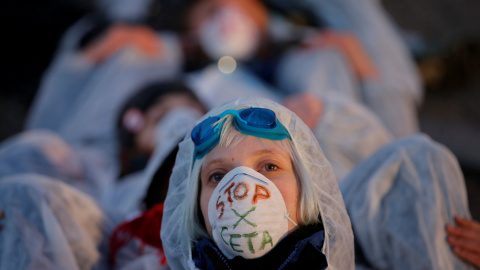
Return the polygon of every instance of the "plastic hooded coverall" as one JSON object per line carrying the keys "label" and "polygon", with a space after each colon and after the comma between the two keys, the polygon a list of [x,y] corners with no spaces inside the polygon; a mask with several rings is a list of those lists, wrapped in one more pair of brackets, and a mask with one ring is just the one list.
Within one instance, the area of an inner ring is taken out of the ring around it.
{"label": "plastic hooded coverall", "polygon": [[90,147],[98,150],[98,155],[102,155],[111,160],[111,165],[105,169],[112,172],[112,178],[118,174],[118,146],[116,132],[116,125],[119,112],[125,100],[146,84],[163,79],[171,78],[179,74],[182,62],[178,44],[167,34],[161,36],[162,48],[156,56],[144,57],[135,49],[128,47],[116,53],[101,63],[91,63],[83,56],[79,50],[81,38],[94,26],[92,20],[88,17],[84,17],[68,30],[62,39],[57,53],[54,60],[42,79],[40,88],[27,120],[27,129],[47,129],[55,131],[71,145],[75,146]]}
{"label": "plastic hooded coverall", "polygon": [[0,207],[5,213],[5,217],[2,221],[3,227],[0,233],[0,269],[56,269],[87,270],[96,265],[100,257],[97,247],[102,238],[101,224],[103,216],[101,211],[91,198],[84,194],[55,179],[35,174],[20,174],[3,178],[0,182]]}
{"label": "plastic hooded coverall", "polygon": [[455,255],[446,240],[447,236],[445,226],[453,223],[454,216],[470,217],[465,186],[459,166],[454,156],[445,148],[423,135],[416,135],[395,142],[378,151],[368,159],[357,166],[352,172],[340,185],[347,209],[351,219],[356,242],[362,252],[356,254],[356,259],[362,262],[361,266],[376,269],[473,269]]}
{"label": "plastic hooded coverall", "polygon": [[[369,109],[339,93],[332,92],[324,93],[316,92],[308,87],[303,90],[318,97],[323,102],[323,111],[318,123],[313,132],[326,156],[333,168],[336,177],[339,182],[360,162],[379,149],[392,141],[393,137],[380,120]],[[223,74],[212,65],[202,70],[191,74],[187,78],[187,82],[197,95],[208,108],[216,107],[240,97],[256,97],[267,98],[277,102],[282,99],[282,95],[261,81],[241,66],[231,74]],[[333,87],[334,81],[326,78],[322,82],[322,87],[326,88]],[[341,78],[340,69],[336,69],[332,72]]]}
{"label": "plastic hooded coverall", "polygon": [[111,197],[111,191],[120,172],[119,147],[116,131],[116,124],[121,107],[128,98],[147,84],[175,76],[179,73],[182,60],[177,44],[167,35],[162,35],[162,50],[155,56],[146,58],[132,48],[126,48],[116,53],[101,63],[89,63],[79,50],[81,38],[94,26],[92,20],[87,16],[79,21],[66,32],[62,39],[57,53],[54,60],[42,79],[41,85],[34,103],[29,113],[26,126],[27,130],[47,129],[55,132],[75,151],[75,155],[85,164],[84,172],[92,176],[87,181],[83,181],[81,189],[103,204],[108,204]]}
{"label": "plastic hooded coverall", "polygon": [[[288,53],[280,63],[277,71],[275,84],[280,90],[297,92],[308,88],[324,93],[336,92],[344,94],[347,98],[352,99],[369,107],[382,121],[395,137],[400,137],[418,132],[418,126],[416,112],[417,107],[422,101],[422,87],[419,74],[409,53],[392,21],[377,0],[301,0],[297,1],[275,0],[267,0],[269,4],[287,9],[303,9],[313,13],[318,23],[333,31],[351,33],[356,35],[367,52],[379,72],[378,78],[361,80],[356,78],[346,57],[338,49],[326,49],[312,50],[294,49]],[[147,17],[150,0],[135,1],[129,0],[115,1],[103,0],[101,5],[112,20],[141,21]],[[168,60],[164,62],[176,72],[180,71],[181,52],[175,37],[166,38]],[[83,69],[83,63],[77,61],[77,66],[62,65],[66,70]],[[70,40],[83,32],[71,30]],[[273,26],[275,20],[270,20]]]}
{"label": "plastic hooded coverall", "polygon": [[353,101],[345,99],[343,96],[336,94],[329,94],[322,98],[323,104],[323,111],[318,124],[313,130],[313,132],[319,143],[325,155],[331,164],[338,182],[341,183],[346,176],[355,168],[355,166],[374,153],[379,149],[393,141],[393,137],[376,116],[369,110],[363,106]]}
{"label": "plastic hooded coverall", "polygon": [[[346,98],[354,100],[365,105],[373,111],[396,138],[413,134],[419,131],[416,111],[423,98],[423,93],[421,79],[410,54],[395,26],[394,22],[385,11],[378,0],[300,0],[296,1],[284,0],[266,0],[269,5],[276,6],[286,10],[307,10],[315,16],[315,20],[326,28],[338,32],[353,33],[359,40],[379,72],[379,76],[374,79],[359,80],[353,73],[351,65],[341,51],[334,49],[305,50],[296,48],[287,53],[280,63],[277,71],[275,84],[280,90],[297,92],[306,89],[327,93],[335,92],[344,94]],[[151,0],[134,1],[130,0],[115,1],[103,0],[103,4],[111,18],[130,20],[138,20],[146,15]],[[269,34],[275,35],[272,27]],[[275,21],[271,19],[269,23],[273,25]]]}
{"label": "plastic hooded coverall", "polygon": [[152,156],[149,160],[146,168],[142,171],[134,174],[128,175],[119,182],[108,196],[108,204],[110,208],[114,208],[116,212],[127,215],[141,210],[141,204],[147,192],[148,187],[154,176],[157,170],[162,164],[165,159],[187,133],[188,130],[194,126],[195,121],[199,119],[202,115],[198,112],[184,107],[179,107],[167,113],[157,125],[158,127],[156,137],[158,143]]}
{"label": "plastic hooded coverall", "polygon": [[100,195],[106,193],[111,187],[113,183],[109,181],[108,173],[100,168],[107,167],[106,161],[94,152],[84,148],[81,149],[75,148],[66,143],[59,135],[47,130],[29,130],[21,133],[5,141],[0,144],[0,178],[11,175],[27,173],[39,174],[53,178],[75,187],[85,192],[99,201],[105,199]]}
{"label": "plastic hooded coverall", "polygon": [[[217,115],[228,109],[237,109],[251,107],[261,107],[273,110],[278,118],[290,133],[294,147],[305,170],[305,175],[309,175],[314,183],[315,191],[322,204],[320,217],[325,229],[325,240],[322,250],[325,254],[330,269],[354,269],[353,238],[349,217],[346,212],[341,194],[331,166],[323,154],[314,136],[310,130],[295,114],[274,102],[257,98],[242,98],[212,110],[199,121],[203,120],[209,116]],[[189,234],[181,229],[184,219],[187,196],[195,196],[187,193],[189,181],[197,181],[199,175],[191,175],[194,146],[190,136],[190,131],[181,143],[173,171],[165,204],[161,235],[168,262],[172,269],[189,269],[192,265],[190,248],[194,239],[189,239]]]}
{"label": "plastic hooded coverall", "polygon": [[[335,94],[331,94],[322,99],[324,108],[319,124],[313,131],[333,169],[336,177],[339,182],[360,162],[381,147],[391,142],[392,136],[375,116],[366,108]],[[146,170],[140,173],[128,176],[116,185],[109,200],[111,207],[124,215],[140,210],[141,201],[153,176],[167,155],[194,124],[193,118],[176,118],[174,113],[172,118],[167,115],[159,124],[160,130],[169,134],[159,134],[159,144],[148,164]],[[247,72],[243,70],[229,75],[222,74],[214,68],[201,71],[190,78],[192,87],[196,87],[197,95],[200,95],[203,101],[211,106],[226,102],[232,96],[248,93],[260,96],[269,93],[265,87]],[[144,256],[138,257],[138,247],[134,245],[122,249],[118,256],[118,266],[122,266],[122,261],[126,261],[124,257],[132,258],[136,261],[149,259],[147,250]],[[252,86],[252,92],[244,91],[247,86]],[[235,87],[226,87],[233,79]],[[129,264],[137,266],[132,260]],[[154,262],[154,267],[159,265]],[[235,89],[237,93],[232,93]]]}
{"label": "plastic hooded coverall", "polygon": [[[346,65],[341,63],[346,61],[336,56],[334,50],[321,52],[313,50],[296,50],[289,53],[282,63],[277,76],[278,80],[277,84],[286,90],[296,90],[291,87],[311,88],[317,91],[335,91],[366,105],[377,115],[396,138],[414,134],[418,131],[418,123],[416,111],[423,98],[423,90],[420,76],[410,55],[391,19],[385,11],[378,0],[301,0],[297,1],[279,0],[269,0],[272,4],[281,6],[287,9],[302,8],[315,14],[317,20],[327,28],[340,32],[352,33],[356,35],[372,60],[379,73],[378,78],[365,80],[356,83],[352,73]],[[338,80],[334,87],[326,88],[318,87],[315,83],[323,84],[319,78],[329,78],[324,75],[329,74],[335,78],[351,76],[349,80]],[[345,69],[340,73],[328,73],[331,68],[326,68],[328,61],[334,61],[338,63],[331,67]]]}
{"label": "plastic hooded coverall", "polygon": [[[174,110],[188,110],[184,107],[180,107],[175,109],[162,118],[158,125],[160,127],[157,136],[159,142],[156,147],[153,155],[150,159],[145,169],[141,172],[126,177],[117,184],[110,194],[108,207],[124,217],[128,217],[125,221],[130,222],[141,214],[143,227],[137,227],[131,231],[127,230],[132,237],[124,237],[122,230],[115,239],[122,245],[114,252],[115,265],[113,269],[130,270],[140,270],[169,269],[167,264],[164,261],[164,256],[161,249],[151,246],[142,238],[146,231],[152,231],[156,225],[150,225],[151,219],[152,215],[151,209],[147,212],[142,207],[142,202],[146,195],[152,181],[156,181],[154,178],[157,171],[162,165],[164,161],[176,147],[178,143],[185,135],[190,128],[194,126],[194,121],[201,117],[201,115],[195,114],[175,113]],[[158,214],[159,212],[155,211],[155,219],[154,223],[158,222]],[[158,230],[157,232],[158,239],[160,236]],[[167,175],[165,180],[168,181]],[[141,233],[142,237],[138,236]]]}

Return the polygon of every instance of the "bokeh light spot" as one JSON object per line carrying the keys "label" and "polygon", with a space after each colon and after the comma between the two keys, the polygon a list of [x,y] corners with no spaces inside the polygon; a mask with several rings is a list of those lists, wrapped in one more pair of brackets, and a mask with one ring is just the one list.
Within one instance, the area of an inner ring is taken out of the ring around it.
{"label": "bokeh light spot", "polygon": [[218,67],[219,71],[225,74],[229,74],[235,71],[237,65],[235,60],[233,57],[229,56],[224,56],[218,60]]}

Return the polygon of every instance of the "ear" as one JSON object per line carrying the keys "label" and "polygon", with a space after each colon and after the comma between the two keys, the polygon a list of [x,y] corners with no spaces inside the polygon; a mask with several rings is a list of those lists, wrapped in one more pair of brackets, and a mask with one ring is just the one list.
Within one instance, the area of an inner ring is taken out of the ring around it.
{"label": "ear", "polygon": [[140,110],[136,108],[130,108],[123,114],[122,123],[123,127],[129,132],[136,134],[137,133],[141,130],[145,123],[145,117],[144,113]]}

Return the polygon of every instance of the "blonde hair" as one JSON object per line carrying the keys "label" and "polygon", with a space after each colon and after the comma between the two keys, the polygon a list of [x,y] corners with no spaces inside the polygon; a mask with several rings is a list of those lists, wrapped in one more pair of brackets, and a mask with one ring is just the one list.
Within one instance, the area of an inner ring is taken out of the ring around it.
{"label": "blonde hair", "polygon": [[[320,210],[320,206],[315,197],[312,179],[301,162],[297,162],[301,159],[293,143],[290,139],[286,139],[279,141],[273,141],[289,152],[294,170],[296,179],[299,181],[301,193],[299,205],[299,225],[305,225],[319,223]],[[200,159],[192,160],[193,164],[189,180],[187,194],[194,195],[187,198],[184,220],[184,232],[187,232],[193,241],[204,238],[210,238],[206,229],[204,220],[198,207],[199,203],[200,188],[199,188],[201,168],[205,160],[205,156]],[[235,146],[248,136],[237,130],[233,121],[234,115],[227,115],[215,123],[214,126],[223,123],[222,132],[221,130],[219,145],[224,147]]]}

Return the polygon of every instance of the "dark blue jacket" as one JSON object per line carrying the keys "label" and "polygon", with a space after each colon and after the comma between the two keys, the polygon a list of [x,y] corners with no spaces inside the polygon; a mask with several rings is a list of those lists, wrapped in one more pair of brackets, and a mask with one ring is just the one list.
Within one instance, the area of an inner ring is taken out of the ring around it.
{"label": "dark blue jacket", "polygon": [[253,270],[254,269],[315,269],[322,270],[327,268],[326,256],[321,251],[325,238],[322,224],[317,224],[302,227],[291,233],[283,239],[270,251],[261,257],[254,259],[248,259],[238,256],[230,260],[224,256],[214,242],[208,239],[202,239],[195,245],[192,251],[193,260],[197,268],[204,270],[243,269]]}

